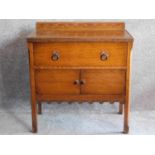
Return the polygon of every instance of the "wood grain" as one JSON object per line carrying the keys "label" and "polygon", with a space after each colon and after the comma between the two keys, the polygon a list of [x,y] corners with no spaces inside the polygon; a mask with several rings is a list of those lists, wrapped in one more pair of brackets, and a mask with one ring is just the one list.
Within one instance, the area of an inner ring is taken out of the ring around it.
{"label": "wood grain", "polygon": [[127,61],[127,65],[126,80],[126,95],[124,107],[124,133],[128,133],[129,131],[129,120],[130,104],[130,81],[131,83],[130,79],[131,73],[130,74],[131,70],[130,72],[131,68],[131,55],[130,50],[131,52],[132,44],[130,43],[128,43],[128,50]]}
{"label": "wood grain", "polygon": [[[58,66],[65,67],[84,67],[82,66],[91,67],[97,67],[95,66],[102,67],[125,67],[127,62],[127,44],[125,43],[74,43],[37,43],[39,44],[34,44],[34,60],[35,66],[50,66],[54,67],[55,66],[60,67]],[[60,55],[60,57],[58,61],[53,61],[51,58],[53,52],[54,52],[57,51]],[[109,56],[107,60],[103,61],[101,61],[100,56],[102,52],[106,52]]]}
{"label": "wood grain", "polygon": [[42,114],[42,103],[40,102],[38,102],[38,114]]}
{"label": "wood grain", "polygon": [[[113,103],[116,101],[120,103],[119,108],[119,113],[124,112],[124,133],[129,133],[129,122],[130,100],[130,86],[131,50],[133,43],[133,38],[125,28],[125,24],[122,22],[53,22],[40,22],[36,24],[36,32],[34,32],[27,37],[29,52],[30,79],[31,89],[32,126],[32,131],[37,133],[37,102],[38,104],[38,112],[41,113],[41,105],[43,101],[78,101],[80,102],[87,101],[91,102],[96,101]],[[101,59],[101,54],[104,52],[107,57],[103,62]],[[56,53],[57,61],[53,59],[53,53]]]}
{"label": "wood grain", "polygon": [[36,90],[37,94],[80,94],[79,84],[74,84],[75,80],[78,80],[79,78],[79,70],[37,70],[36,73]]}
{"label": "wood grain", "polygon": [[59,94],[55,95],[54,93],[54,95],[48,94],[37,94],[37,100],[42,101],[78,101],[80,102],[85,101],[90,102],[95,101],[106,102],[110,101],[111,102],[119,101],[120,102],[124,100],[124,95],[89,95],[85,94],[81,95],[65,95]]}
{"label": "wood grain", "polygon": [[123,114],[123,103],[120,102],[119,105],[119,109],[118,113],[121,114]]}
{"label": "wood grain", "polygon": [[36,25],[36,29],[37,33],[56,31],[89,31],[87,30],[91,31],[98,30],[96,31],[111,30],[124,30],[125,28],[125,24],[122,22],[37,22]]}
{"label": "wood grain", "polygon": [[30,80],[31,96],[31,101],[32,117],[32,132],[36,133],[37,131],[37,103],[36,99],[35,86],[35,73],[33,69],[34,62],[33,55],[33,45],[32,43],[28,43],[29,59],[29,68]]}
{"label": "wood grain", "polygon": [[112,42],[133,42],[133,38],[125,29],[125,24],[122,22],[81,22],[83,23],[77,22],[40,22],[36,24],[36,32],[34,32],[27,37],[27,41],[30,42]]}
{"label": "wood grain", "polygon": [[125,72],[121,70],[82,70],[81,77],[81,79],[85,81],[85,84],[82,85],[81,92],[83,94],[92,94],[97,95],[101,94],[106,95],[123,95],[125,92]]}
{"label": "wood grain", "polygon": [[123,31],[86,31],[80,32],[75,31],[63,32],[64,31],[49,32],[51,33],[47,32],[38,34],[35,32],[31,33],[27,38],[27,41],[30,42],[38,42],[42,43],[51,42],[133,42],[133,39],[131,35],[125,30]]}

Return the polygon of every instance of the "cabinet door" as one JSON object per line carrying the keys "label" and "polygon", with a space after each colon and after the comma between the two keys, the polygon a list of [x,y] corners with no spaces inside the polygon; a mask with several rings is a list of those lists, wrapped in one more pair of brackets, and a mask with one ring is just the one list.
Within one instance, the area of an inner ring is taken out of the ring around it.
{"label": "cabinet door", "polygon": [[121,70],[82,70],[81,73],[81,79],[82,83],[81,88],[81,93],[84,94],[94,94],[113,95],[120,95],[125,93],[125,71]]}
{"label": "cabinet door", "polygon": [[37,94],[51,94],[51,95],[55,94],[59,95],[60,94],[80,94],[80,86],[77,82],[79,79],[80,71],[78,70],[60,70],[53,69],[51,70],[37,70],[35,75],[36,79],[36,88]]}

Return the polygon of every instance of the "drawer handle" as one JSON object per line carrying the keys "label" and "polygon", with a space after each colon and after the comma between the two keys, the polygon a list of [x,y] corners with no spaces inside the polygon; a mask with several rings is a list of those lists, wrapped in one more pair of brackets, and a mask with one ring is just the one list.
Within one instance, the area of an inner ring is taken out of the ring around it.
{"label": "drawer handle", "polygon": [[80,84],[80,81],[79,80],[75,80],[74,83],[76,85]]}
{"label": "drawer handle", "polygon": [[108,59],[109,55],[108,53],[104,52],[103,51],[100,55],[100,59],[103,61],[106,61]]}
{"label": "drawer handle", "polygon": [[60,56],[59,52],[55,51],[52,53],[51,59],[54,61],[55,61],[59,60]]}
{"label": "drawer handle", "polygon": [[80,80],[80,84],[83,85],[87,82],[84,80]]}

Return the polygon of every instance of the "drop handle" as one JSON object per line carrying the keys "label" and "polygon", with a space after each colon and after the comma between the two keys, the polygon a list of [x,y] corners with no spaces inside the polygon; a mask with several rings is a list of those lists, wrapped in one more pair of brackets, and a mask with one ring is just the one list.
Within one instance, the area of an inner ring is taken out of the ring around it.
{"label": "drop handle", "polygon": [[101,51],[100,58],[102,61],[106,61],[109,57],[109,54],[108,53],[103,51],[102,53]]}
{"label": "drop handle", "polygon": [[80,80],[80,84],[83,85],[87,82],[84,80]]}
{"label": "drop handle", "polygon": [[60,56],[59,52],[55,51],[53,51],[51,57],[52,60],[55,61],[59,60]]}

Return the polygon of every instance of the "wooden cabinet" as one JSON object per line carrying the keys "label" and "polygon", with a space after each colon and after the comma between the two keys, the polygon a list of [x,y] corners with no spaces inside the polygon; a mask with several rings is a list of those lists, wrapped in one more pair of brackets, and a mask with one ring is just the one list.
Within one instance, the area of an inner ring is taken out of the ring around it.
{"label": "wooden cabinet", "polygon": [[125,24],[120,22],[115,23],[93,22],[84,23],[72,22],[40,22],[36,24],[36,32],[32,33],[27,39],[29,52],[30,77],[31,91],[32,119],[32,131],[37,133],[37,109],[40,114],[42,101],[64,101],[62,100],[71,101],[108,101],[111,103],[117,101],[119,102],[119,113],[122,113],[122,108],[124,112],[124,132],[128,133],[129,129],[130,85],[130,56],[133,40],[132,36],[125,30]]}

